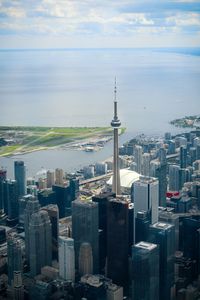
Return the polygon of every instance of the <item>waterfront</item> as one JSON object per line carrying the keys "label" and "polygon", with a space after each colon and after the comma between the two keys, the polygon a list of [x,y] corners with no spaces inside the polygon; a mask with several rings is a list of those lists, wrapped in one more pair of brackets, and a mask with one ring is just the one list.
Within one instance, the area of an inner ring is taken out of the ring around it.
{"label": "waterfront", "polygon": [[[0,51],[0,92],[1,96],[0,105],[1,114],[0,125],[47,126],[109,126],[113,113],[113,99],[114,77],[117,76],[117,93],[119,116],[123,126],[127,128],[126,132],[120,139],[122,143],[140,133],[152,135],[161,135],[167,131],[176,132],[184,131],[169,125],[170,120],[188,115],[193,115],[199,112],[199,102],[200,62],[199,49],[175,49],[171,51],[165,49],[109,49],[64,50],[60,51],[53,50],[5,51]],[[106,159],[112,155],[112,142],[108,142],[102,150],[90,153],[73,150],[56,150],[41,151],[8,158],[0,158],[0,166],[8,168],[8,176],[12,178],[13,161],[17,159],[25,160],[28,175],[34,176],[42,167],[48,169],[61,167],[66,171],[74,171],[85,165]]]}

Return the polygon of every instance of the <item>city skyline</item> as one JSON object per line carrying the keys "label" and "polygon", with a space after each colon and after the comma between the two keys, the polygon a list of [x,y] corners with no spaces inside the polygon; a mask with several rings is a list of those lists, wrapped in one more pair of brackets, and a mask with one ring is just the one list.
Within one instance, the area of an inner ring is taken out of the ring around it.
{"label": "city skyline", "polygon": [[63,0],[55,1],[51,0],[23,1],[2,0],[0,4],[0,48],[96,48],[151,47],[191,47],[200,46],[200,8],[198,0],[175,0],[171,1],[165,0],[160,2],[155,0],[133,1],[128,0],[124,1],[93,1],[89,0],[75,1]]}

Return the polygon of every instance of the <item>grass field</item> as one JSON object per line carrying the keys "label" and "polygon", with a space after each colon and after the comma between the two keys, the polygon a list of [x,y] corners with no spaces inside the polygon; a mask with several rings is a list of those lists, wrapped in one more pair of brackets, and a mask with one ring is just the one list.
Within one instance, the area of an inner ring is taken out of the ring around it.
{"label": "grass field", "polygon": [[[16,126],[12,127],[6,126],[0,126],[0,137],[9,140],[13,141],[12,145],[0,147],[0,156],[13,155],[17,153],[22,153],[32,151],[43,148],[49,148],[73,142],[84,139],[96,137],[104,137],[112,135],[112,127],[30,127]],[[125,128],[121,128],[121,134],[125,132]]]}

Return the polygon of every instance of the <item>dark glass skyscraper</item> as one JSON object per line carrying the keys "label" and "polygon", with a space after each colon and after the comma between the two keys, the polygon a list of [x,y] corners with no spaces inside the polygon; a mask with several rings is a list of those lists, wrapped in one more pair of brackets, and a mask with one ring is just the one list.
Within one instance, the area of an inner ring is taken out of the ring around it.
{"label": "dark glass skyscraper", "polygon": [[26,194],[26,169],[23,161],[15,161],[14,164],[14,171],[15,179],[17,182],[18,187],[18,191],[19,197],[20,197]]}
{"label": "dark glass skyscraper", "polygon": [[193,217],[188,217],[183,219],[183,224],[182,233],[183,233],[182,237],[183,249],[183,253],[184,257],[192,259],[193,262],[195,262],[192,274],[193,280],[197,279],[197,278],[200,273],[199,265],[200,257],[199,233],[200,225],[200,217],[192,218]]}
{"label": "dark glass skyscraper", "polygon": [[21,242],[17,236],[14,235],[16,234],[12,234],[8,236],[7,245],[8,263],[8,282],[10,286],[14,277],[14,271],[22,271],[22,266],[23,268],[22,261],[22,247]]}
{"label": "dark glass skyscraper", "polygon": [[108,202],[108,208],[107,231],[107,277],[112,279],[114,283],[127,287],[128,281],[128,262],[129,240],[129,205],[127,201],[119,198],[113,199]]}
{"label": "dark glass skyscraper", "polygon": [[8,214],[8,220],[14,222],[12,221],[17,222],[19,217],[19,208],[18,191],[18,187],[17,182],[16,180],[6,181],[7,193],[7,199],[8,211],[7,216]]}
{"label": "dark glass skyscraper", "polygon": [[132,300],[159,300],[159,249],[156,244],[149,243],[141,241],[137,244],[133,246],[132,253],[132,293]]}
{"label": "dark glass skyscraper", "polygon": [[180,149],[180,168],[186,168],[187,166],[187,148],[185,146],[181,146]]}
{"label": "dark glass skyscraper", "polygon": [[99,225],[98,216],[98,203],[93,203],[95,202],[89,201],[76,200],[72,202],[72,236],[74,240],[75,252],[75,262],[77,270],[78,268],[78,261],[80,248],[81,244],[86,242],[90,244],[92,248],[93,264],[93,272],[97,274],[99,271],[99,238],[98,223]]}
{"label": "dark glass skyscraper", "polygon": [[3,201],[3,183],[6,179],[6,177],[7,171],[3,169],[0,169],[0,211],[4,210],[3,209],[4,204]]}
{"label": "dark glass skyscraper", "polygon": [[135,219],[135,243],[139,243],[141,241],[147,241],[149,236],[149,231],[150,221],[149,214],[147,212],[143,211],[139,211]]}
{"label": "dark glass skyscraper", "polygon": [[111,192],[112,193],[103,193],[93,197],[92,200],[94,202],[98,203],[99,221],[99,263],[100,273],[101,271],[103,272],[105,268],[107,252],[107,230],[108,208],[108,204],[109,200],[115,197],[115,194]]}
{"label": "dark glass skyscraper", "polygon": [[174,280],[175,282],[174,273],[174,265],[175,243],[175,230],[174,226],[167,223],[163,223],[159,222],[150,226],[150,240],[151,242],[159,245],[159,253],[160,257],[159,270],[160,286],[159,295],[159,299],[166,300],[171,300],[171,297],[172,289],[174,286]]}

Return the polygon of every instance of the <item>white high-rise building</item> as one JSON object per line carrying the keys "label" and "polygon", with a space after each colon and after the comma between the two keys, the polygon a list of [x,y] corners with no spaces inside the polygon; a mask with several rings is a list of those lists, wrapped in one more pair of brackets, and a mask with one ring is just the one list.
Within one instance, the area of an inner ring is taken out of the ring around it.
{"label": "white high-rise building", "polygon": [[51,188],[53,184],[54,186],[55,183],[55,172],[52,170],[48,170],[47,173],[47,188]]}
{"label": "white high-rise building", "polygon": [[55,171],[55,184],[58,185],[63,185],[64,183],[64,179],[63,181],[64,176],[64,172],[63,169],[57,168]]}
{"label": "white high-rise building", "polygon": [[142,157],[143,162],[142,169],[142,174],[145,176],[150,176],[150,167],[151,155],[148,153],[144,153]]}
{"label": "white high-rise building", "polygon": [[60,236],[59,239],[59,273],[61,278],[74,282],[75,278],[75,261],[74,244],[74,240],[71,238]]}
{"label": "white high-rise building", "polygon": [[159,183],[157,179],[152,177],[140,177],[140,179],[133,184],[133,189],[134,209],[134,223],[138,212],[143,211],[147,211],[150,215],[150,220],[151,224],[158,222],[158,215],[159,195]]}
{"label": "white high-rise building", "polygon": [[136,145],[134,150],[134,154],[135,162],[137,165],[137,172],[141,174],[142,172],[142,156],[143,150],[141,146],[137,145]]}

